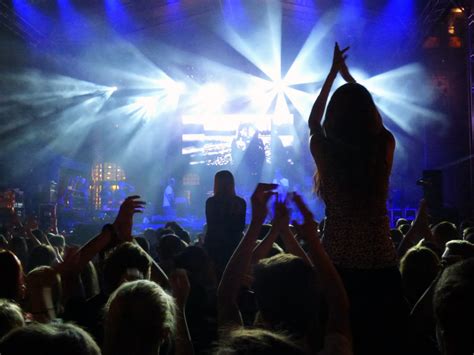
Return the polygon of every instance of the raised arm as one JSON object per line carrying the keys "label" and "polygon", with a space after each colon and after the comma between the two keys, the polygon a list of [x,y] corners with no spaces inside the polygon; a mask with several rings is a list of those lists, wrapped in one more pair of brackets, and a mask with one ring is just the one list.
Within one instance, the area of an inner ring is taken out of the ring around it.
{"label": "raised arm", "polygon": [[[331,68],[327,77],[315,102],[312,108],[309,118],[308,123],[310,130],[311,135],[321,128],[321,123],[327,103],[328,97],[337,74],[343,66],[347,69],[344,62],[345,59],[344,54],[349,48],[349,46],[341,51],[339,48],[337,41],[334,48],[333,60]],[[344,75],[349,74],[348,69],[346,74]],[[348,80],[350,75],[347,75]]]}
{"label": "raised arm", "polygon": [[349,301],[341,279],[331,260],[320,243],[320,239],[317,230],[318,225],[314,220],[311,212],[307,207],[299,194],[294,193],[294,201],[304,217],[304,222],[299,228],[308,245],[308,251],[315,268],[318,278],[322,283],[328,307],[328,311],[327,334],[334,333],[338,333],[343,335],[349,340],[351,340],[351,335],[349,315]]}
{"label": "raised arm", "polygon": [[267,203],[277,185],[259,183],[251,198],[252,210],[252,219],[249,228],[238,246],[234,252],[225,269],[218,290],[218,323],[219,327],[236,327],[243,325],[241,315],[238,306],[238,295],[243,280],[250,265],[252,257],[252,253],[255,247],[256,241],[262,225],[268,213]]}
{"label": "raised arm", "polygon": [[176,269],[170,276],[170,283],[173,295],[176,301],[177,311],[177,317],[175,349],[175,355],[194,355],[194,350],[186,320],[186,313],[185,309],[190,290],[190,284],[187,275],[186,270],[182,269]]}
{"label": "raised arm", "polygon": [[399,246],[397,251],[399,258],[402,258],[409,249],[416,244],[419,240],[423,238],[428,241],[432,241],[432,235],[428,220],[429,220],[428,211],[426,202],[423,198],[420,202],[416,217],[411,227],[407,233],[404,237]]}

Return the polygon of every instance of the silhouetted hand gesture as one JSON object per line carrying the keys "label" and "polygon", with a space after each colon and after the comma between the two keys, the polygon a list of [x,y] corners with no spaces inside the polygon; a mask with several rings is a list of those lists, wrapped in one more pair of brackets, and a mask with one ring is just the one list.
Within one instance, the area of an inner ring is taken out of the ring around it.
{"label": "silhouetted hand gesture", "polygon": [[281,230],[289,227],[290,212],[287,206],[286,201],[279,201],[278,198],[275,202],[274,207],[274,218],[272,222],[272,227],[278,230]]}
{"label": "silhouetted hand gesture", "polygon": [[126,198],[120,207],[119,212],[113,224],[114,228],[117,233],[120,240],[125,241],[131,241],[132,237],[133,215],[136,213],[142,213],[146,202],[139,200],[141,196],[135,195]]}
{"label": "silhouetted hand gesture", "polygon": [[312,236],[316,236],[318,232],[317,233],[318,227],[318,223],[314,220],[314,216],[305,203],[300,195],[295,192],[293,194],[293,200],[299,210],[303,216],[303,223],[301,224],[297,223],[297,221],[293,221],[292,223],[296,228],[299,234],[306,240]]}
{"label": "silhouetted hand gesture", "polygon": [[331,71],[335,73],[340,72],[343,67],[347,68],[345,64],[345,59],[348,57],[344,54],[349,50],[349,47],[347,47],[342,50],[341,51],[337,42],[335,44],[333,55],[333,59],[331,69]]}
{"label": "silhouetted hand gesture", "polygon": [[273,190],[279,186],[277,184],[259,183],[256,188],[251,198],[252,212],[252,222],[259,224],[263,224],[268,213],[268,209],[267,204],[271,196],[276,194]]}

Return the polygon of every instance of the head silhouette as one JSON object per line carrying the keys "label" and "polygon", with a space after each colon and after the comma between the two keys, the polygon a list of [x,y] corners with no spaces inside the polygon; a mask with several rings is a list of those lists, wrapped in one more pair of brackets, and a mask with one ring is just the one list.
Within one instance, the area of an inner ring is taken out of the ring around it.
{"label": "head silhouette", "polygon": [[348,83],[336,89],[328,105],[326,116],[323,126],[327,136],[330,138],[341,141],[347,144],[359,146],[365,143],[367,138],[378,134],[382,127],[382,121],[371,95],[365,87],[356,83]]}
{"label": "head silhouette", "polygon": [[221,170],[215,174],[214,183],[214,196],[235,196],[235,184],[234,177],[230,171],[226,170]]}

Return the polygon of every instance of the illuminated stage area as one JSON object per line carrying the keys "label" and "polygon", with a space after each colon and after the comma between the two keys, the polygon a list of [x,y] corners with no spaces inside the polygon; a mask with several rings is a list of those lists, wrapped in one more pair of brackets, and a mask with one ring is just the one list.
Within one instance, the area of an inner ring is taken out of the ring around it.
{"label": "illuminated stage area", "polygon": [[[86,223],[92,218],[100,218],[117,209],[126,194],[140,194],[148,203],[141,226],[157,226],[166,219],[162,207],[163,194],[170,178],[174,178],[177,207],[175,217],[197,230],[204,224],[204,202],[212,194],[213,176],[218,170],[227,169],[235,174],[238,194],[247,199],[258,181],[284,181],[289,191],[298,191],[306,197],[318,218],[324,217],[324,205],[313,193],[314,163],[309,151],[307,119],[331,64],[334,42],[338,41],[342,47],[350,46],[347,62],[356,80],[370,91],[387,127],[394,135],[397,143],[388,206],[392,218],[412,217],[424,190],[416,184],[426,170],[441,170],[444,183],[444,206],[466,215],[472,203],[472,124],[470,116],[470,67],[466,62],[471,50],[468,22],[471,8],[462,2],[415,0],[327,0],[317,1],[199,0],[165,1],[137,0],[0,0],[1,25],[0,82],[0,149],[1,187],[5,192],[16,187],[22,191],[26,213],[37,210],[39,205],[57,204],[65,220],[74,219]],[[342,78],[337,78],[333,90],[344,83]]]}

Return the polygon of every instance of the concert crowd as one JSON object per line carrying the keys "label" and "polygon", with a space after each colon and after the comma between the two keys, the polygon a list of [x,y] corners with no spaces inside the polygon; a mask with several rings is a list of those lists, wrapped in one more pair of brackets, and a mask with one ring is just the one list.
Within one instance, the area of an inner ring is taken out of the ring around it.
{"label": "concert crowd", "polygon": [[[429,201],[421,200],[415,221],[400,219],[391,230],[386,208],[389,182],[395,149],[395,138],[385,127],[370,93],[352,77],[345,61],[348,48],[342,49],[336,43],[331,68],[311,111],[308,121],[310,137],[309,147],[316,166],[314,190],[325,201],[326,215],[323,221],[316,221],[303,198],[297,193],[278,194],[278,184],[262,182],[255,187],[249,206],[235,191],[234,175],[224,169],[215,175],[214,194],[205,203],[206,224],[198,237],[192,236],[173,220],[155,230],[149,228],[139,235],[132,235],[134,215],[142,212],[146,205],[138,196],[130,196],[124,200],[113,223],[107,224],[83,245],[75,245],[58,232],[56,215],[48,229],[40,230],[34,218],[21,219],[12,211],[11,221],[2,227],[0,239],[0,354],[144,355],[159,354],[220,354],[318,354],[322,355],[413,354],[467,355],[474,352],[474,220],[466,219],[456,224],[438,216],[434,219]],[[347,82],[330,95],[333,83],[339,74]],[[301,219],[292,221],[290,208],[298,211]],[[251,223],[246,224],[246,209],[251,209]]]}

